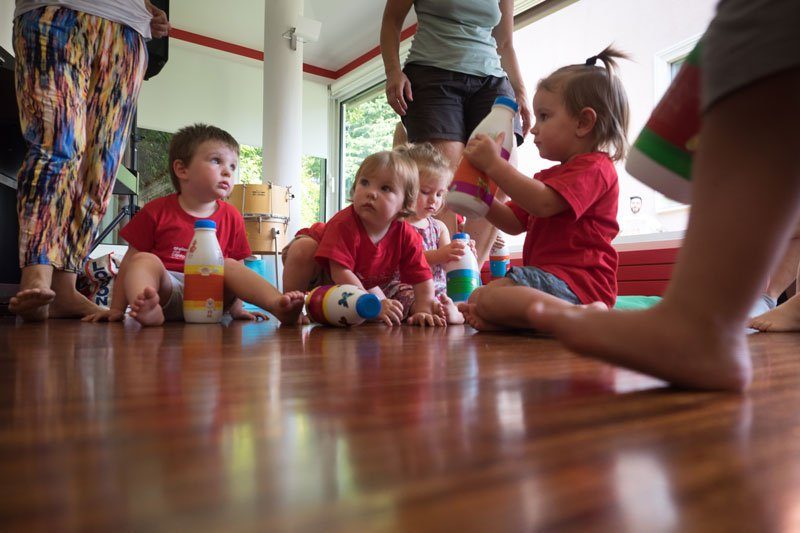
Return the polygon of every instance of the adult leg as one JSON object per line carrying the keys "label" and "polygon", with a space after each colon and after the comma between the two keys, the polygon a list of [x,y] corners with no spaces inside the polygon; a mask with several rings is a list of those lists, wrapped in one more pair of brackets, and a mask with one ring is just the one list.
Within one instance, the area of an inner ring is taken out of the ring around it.
{"label": "adult leg", "polygon": [[[762,331],[783,332],[800,331],[800,298],[796,293],[781,305],[759,315],[749,322],[749,327]],[[776,299],[789,284],[786,277],[790,268],[790,264],[793,260],[795,279],[800,278],[800,233],[797,229],[788,245],[787,250],[780,263],[776,275],[780,277],[774,284],[771,278],[767,295]]]}
{"label": "adult leg", "polygon": [[800,228],[798,228],[787,245],[784,253],[776,268],[771,275],[765,294],[770,297],[773,301],[777,301],[778,297],[795,281],[800,260]]}
{"label": "adult leg", "polygon": [[11,301],[10,309],[26,320],[42,320],[48,317],[48,305],[56,296],[51,286],[54,269],[63,269],[65,265],[64,244],[66,227],[69,222],[69,183],[75,179],[86,137],[82,128],[85,107],[83,103],[85,86],[88,82],[86,58],[82,46],[67,41],[79,32],[77,14],[70,10],[51,7],[34,10],[19,17],[14,23],[14,46],[16,58],[16,90],[22,133],[29,147],[18,174],[19,261],[22,272],[19,292]]}
{"label": "adult leg", "polygon": [[244,301],[255,305],[271,313],[278,318],[281,323],[288,324],[296,324],[303,308],[305,294],[301,291],[287,291],[284,295],[280,292],[260,275],[238,261],[226,258],[224,282],[226,291],[232,295]]}
{"label": "adult leg", "polygon": [[27,321],[40,321],[48,318],[49,305],[54,299],[55,293],[51,288],[53,273],[52,266],[45,264],[41,265],[30,265],[22,268],[22,272],[19,292],[9,300],[9,310]]}
{"label": "adult leg", "polygon": [[[86,146],[79,166],[77,178],[70,183],[71,205],[70,221],[66,229],[65,243],[67,254],[64,270],[68,272],[78,271],[83,267],[98,227],[107,209],[116,175],[128,136],[128,132],[146,65],[145,45],[140,35],[128,27],[99,18],[86,16],[85,24],[89,29],[87,33],[96,37],[94,41],[85,45],[92,58],[90,79],[86,90],[86,112],[85,116]],[[74,288],[75,275],[64,275],[65,281],[56,292],[53,308],[57,308],[66,316],[83,316],[91,312],[87,304],[93,305]]]}
{"label": "adult leg", "polygon": [[[800,203],[800,170],[793,148],[800,145],[800,130],[795,126],[800,120],[800,69],[793,69],[762,79],[718,101],[705,113],[693,181],[693,204],[683,247],[671,282],[661,303],[648,311],[634,312],[549,311],[540,309],[531,312],[532,323],[553,331],[570,349],[667,380],[674,384],[693,388],[743,390],[750,384],[752,371],[750,355],[744,332],[748,311],[763,287],[798,219]],[[768,102],[781,112],[772,114],[764,121],[763,102]]]}

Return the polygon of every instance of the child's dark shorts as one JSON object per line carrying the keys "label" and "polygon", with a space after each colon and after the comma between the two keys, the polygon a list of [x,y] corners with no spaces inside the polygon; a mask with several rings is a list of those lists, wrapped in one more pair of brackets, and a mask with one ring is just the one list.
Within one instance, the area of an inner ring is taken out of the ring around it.
{"label": "child's dark shorts", "polygon": [[565,282],[556,276],[537,267],[529,266],[525,266],[521,267],[513,266],[505,276],[518,285],[533,288],[541,291],[573,304],[579,305],[583,304]]}

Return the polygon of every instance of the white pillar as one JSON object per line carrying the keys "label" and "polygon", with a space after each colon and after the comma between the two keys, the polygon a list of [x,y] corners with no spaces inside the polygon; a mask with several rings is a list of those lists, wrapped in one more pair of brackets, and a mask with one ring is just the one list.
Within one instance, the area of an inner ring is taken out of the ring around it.
{"label": "white pillar", "polygon": [[291,238],[300,227],[300,202],[303,192],[300,187],[301,176],[302,136],[302,88],[303,43],[298,41],[296,50],[290,49],[290,41],[283,37],[284,33],[296,24],[297,15],[303,13],[303,0],[268,0],[265,4],[263,118],[263,179],[284,186],[290,186],[295,198],[290,204],[290,223],[287,237]]}

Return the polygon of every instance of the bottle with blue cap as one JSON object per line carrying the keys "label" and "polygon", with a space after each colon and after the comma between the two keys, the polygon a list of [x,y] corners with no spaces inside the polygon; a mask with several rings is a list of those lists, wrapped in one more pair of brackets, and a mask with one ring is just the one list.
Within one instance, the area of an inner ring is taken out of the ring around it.
{"label": "bottle with blue cap", "polygon": [[[448,207],[457,213],[469,218],[480,218],[485,216],[493,201],[497,187],[489,176],[475,168],[466,158],[462,157],[456,170],[446,200]],[[501,96],[496,99],[490,112],[478,125],[472,133],[470,139],[481,133],[494,138],[501,132],[505,134],[501,149],[501,156],[508,161],[514,148],[515,138],[513,124],[514,117],[518,109],[517,103],[512,98]]]}
{"label": "bottle with blue cap", "polygon": [[347,327],[361,324],[366,320],[375,319],[381,312],[381,303],[378,297],[356,286],[347,284],[340,285],[327,285],[314,288],[306,297],[305,303],[307,314],[311,320],[318,323],[342,327]]}
{"label": "bottle with blue cap", "polygon": [[187,251],[184,267],[184,292],[183,309],[185,321],[193,323],[216,323],[221,321],[223,311],[224,277],[224,258],[216,234],[216,223],[212,220],[202,219],[196,221],[194,237]]}
{"label": "bottle with blue cap", "polygon": [[481,285],[480,270],[475,256],[468,245],[470,238],[468,233],[457,233],[452,236],[452,241],[461,240],[465,241],[465,253],[458,260],[448,262],[445,266],[447,289],[446,287],[447,295],[455,302],[459,302],[466,301],[474,290]]}

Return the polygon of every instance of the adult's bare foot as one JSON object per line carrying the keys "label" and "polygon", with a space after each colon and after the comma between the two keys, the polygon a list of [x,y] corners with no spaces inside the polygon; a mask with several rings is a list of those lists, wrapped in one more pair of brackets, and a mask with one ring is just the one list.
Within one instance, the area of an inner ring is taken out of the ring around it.
{"label": "adult's bare foot", "polygon": [[153,287],[146,287],[143,291],[130,305],[130,310],[129,315],[136,320],[143,326],[159,326],[163,324],[165,320],[163,311],[160,305],[158,292]]}
{"label": "adult's bare foot", "polygon": [[49,314],[50,318],[82,318],[102,311],[102,308],[95,304],[85,296],[74,289],[63,291],[59,291],[55,293],[55,298],[50,306],[50,310]]}
{"label": "adult's bare foot", "polygon": [[56,294],[53,290],[48,287],[34,287],[20,290],[15,296],[10,299],[9,308],[10,312],[19,316],[26,321],[42,321],[47,319],[49,314],[49,306],[54,301]]}
{"label": "adult's bare foot", "polygon": [[663,303],[645,311],[606,311],[592,308],[576,307],[564,309],[548,308],[544,305],[532,306],[528,315],[529,320],[545,331],[551,331],[570,349],[579,353],[654,376],[678,386],[699,389],[742,391],[748,387],[752,378],[752,365],[742,323],[721,324],[693,316],[686,310],[672,309]]}
{"label": "adult's bare foot", "polygon": [[800,297],[795,295],[781,305],[750,320],[749,327],[763,332],[785,332],[800,331]]}

